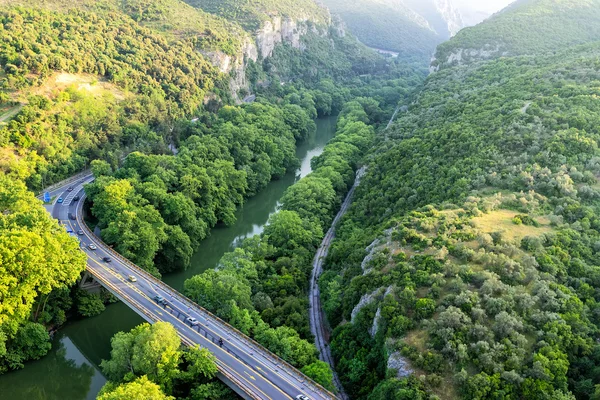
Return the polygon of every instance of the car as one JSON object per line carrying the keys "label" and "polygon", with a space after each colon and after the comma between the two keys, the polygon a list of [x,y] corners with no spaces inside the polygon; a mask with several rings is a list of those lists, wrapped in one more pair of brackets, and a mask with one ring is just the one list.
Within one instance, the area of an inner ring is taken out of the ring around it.
{"label": "car", "polygon": [[70,192],[74,191],[73,190],[73,187],[68,187],[67,191]]}
{"label": "car", "polygon": [[302,394],[300,394],[295,397],[296,400],[311,400],[308,397]]}
{"label": "car", "polygon": [[61,197],[59,197],[57,201],[58,204],[63,203],[63,198]]}
{"label": "car", "polygon": [[97,250],[97,246],[94,244],[89,244],[88,247],[91,250]]}
{"label": "car", "polygon": [[132,282],[137,282],[137,278],[133,275],[129,275],[128,278],[129,281]]}
{"label": "car", "polygon": [[75,196],[73,199],[74,202],[76,202],[80,200],[80,196]]}
{"label": "car", "polygon": [[189,323],[194,326],[199,325],[199,321],[196,318],[192,317],[187,317],[186,320]]}
{"label": "car", "polygon": [[164,304],[166,303],[164,298],[162,296],[158,295],[157,294],[154,298],[155,301],[160,304]]}
{"label": "car", "polygon": [[111,261],[113,260],[109,257],[103,257],[102,260],[107,263],[113,262]]}
{"label": "car", "polygon": [[76,216],[72,213],[68,213],[70,214],[68,216],[70,220],[76,220]]}
{"label": "car", "polygon": [[79,230],[78,229],[77,234],[81,236],[82,235],[84,235],[84,231],[83,230]]}

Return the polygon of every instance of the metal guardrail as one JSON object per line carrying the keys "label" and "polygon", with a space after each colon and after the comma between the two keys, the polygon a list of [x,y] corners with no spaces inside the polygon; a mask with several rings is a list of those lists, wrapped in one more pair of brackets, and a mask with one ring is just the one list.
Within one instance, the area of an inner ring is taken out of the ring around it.
{"label": "metal guardrail", "polygon": [[37,196],[41,196],[45,192],[49,192],[68,184],[74,182],[83,178],[91,174],[91,170],[87,169],[70,177],[59,182],[53,184],[47,187],[40,192],[37,193]]}
{"label": "metal guardrail", "polygon": [[[164,291],[173,296],[177,296],[185,304],[189,307],[193,307],[199,310],[215,321],[219,323],[224,330],[234,334],[244,343],[259,350],[265,356],[272,359],[278,368],[280,363],[286,369],[289,374],[298,378],[300,383],[310,386],[313,391],[322,392],[325,396],[331,399],[338,399],[335,395],[318,383],[307,376],[301,373],[293,366],[257,342],[209,311],[199,305],[181,293],[176,291],[162,281],[130,261],[100,240],[104,247],[109,252],[116,258],[140,274],[151,280]],[[87,226],[82,218],[82,212],[76,213],[80,225],[89,234],[95,236]],[[88,196],[84,193],[81,197],[78,207],[79,211],[82,211],[84,200]]]}
{"label": "metal guardrail", "polygon": [[[247,394],[247,395],[255,400],[261,400],[261,398],[255,395],[252,389],[244,382],[228,372],[225,368],[221,366],[221,362],[217,360],[216,364],[219,372]],[[150,315],[145,308],[141,307],[136,307],[140,312],[144,314],[147,320],[156,322],[160,320],[154,316]],[[192,347],[195,343],[186,337],[182,337],[182,342],[188,346]],[[113,286],[110,282],[106,281],[103,276],[95,277],[105,285],[109,287]],[[124,303],[129,303],[125,296],[121,295],[116,288],[113,289],[116,291],[115,295],[121,299]],[[134,303],[129,305],[132,307],[135,307]]]}

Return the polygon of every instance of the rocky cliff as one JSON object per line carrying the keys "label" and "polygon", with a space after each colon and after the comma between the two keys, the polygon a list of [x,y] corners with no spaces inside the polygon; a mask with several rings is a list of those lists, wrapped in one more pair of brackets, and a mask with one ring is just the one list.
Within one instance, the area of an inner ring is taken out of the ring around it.
{"label": "rocky cliff", "polygon": [[301,38],[310,31],[324,36],[328,34],[329,29],[332,25],[340,36],[344,36],[344,27],[340,24],[333,24],[330,17],[327,25],[318,24],[306,17],[295,18],[275,16],[264,22],[262,27],[251,36],[250,34],[245,38],[238,54],[231,56],[219,51],[205,52],[203,53],[220,71],[231,75],[230,92],[237,101],[242,101],[237,94],[242,90],[249,91],[249,85],[246,78],[246,68],[250,60],[254,62],[265,59],[272,56],[274,50],[278,44],[286,43],[295,48],[303,49]]}

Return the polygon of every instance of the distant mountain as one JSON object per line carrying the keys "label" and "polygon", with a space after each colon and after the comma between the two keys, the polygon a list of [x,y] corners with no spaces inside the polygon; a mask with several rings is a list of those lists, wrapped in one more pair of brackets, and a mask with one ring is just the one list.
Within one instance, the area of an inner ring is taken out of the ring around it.
{"label": "distant mountain", "polygon": [[437,45],[453,36],[466,25],[458,8],[454,5],[453,0],[323,0],[333,13],[340,15],[353,33],[364,43],[371,47],[399,52],[401,58],[411,58],[428,63]]}
{"label": "distant mountain", "polygon": [[600,39],[600,26],[597,22],[600,18],[600,0],[518,0],[500,12],[495,14],[482,24],[463,30],[450,41],[438,46],[432,66],[434,70],[457,64],[465,64],[477,61],[505,56],[541,54],[552,52],[565,47]]}

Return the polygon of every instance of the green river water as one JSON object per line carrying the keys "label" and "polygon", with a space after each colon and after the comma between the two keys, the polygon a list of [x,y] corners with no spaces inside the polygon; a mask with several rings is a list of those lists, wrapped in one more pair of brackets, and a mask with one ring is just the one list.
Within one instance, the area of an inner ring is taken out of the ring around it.
{"label": "green river water", "polygon": [[[106,381],[99,369],[100,361],[109,357],[111,336],[120,331],[126,331],[143,322],[142,318],[121,302],[107,307],[106,311],[96,317],[70,322],[55,335],[52,349],[48,355],[40,360],[27,363],[24,369],[0,376],[0,400],[72,400],[95,399],[97,393]],[[310,160],[321,153],[327,141],[333,137],[335,132],[336,117],[317,119],[317,133],[298,146],[296,153],[302,164],[295,174],[290,174],[279,180],[271,182],[262,192],[247,201],[237,212],[237,222],[231,227],[216,227],[211,232],[211,236],[204,240],[192,260],[192,265],[185,271],[164,276],[163,280],[177,290],[182,290],[184,280],[209,268],[214,268],[223,254],[235,248],[244,238],[252,236],[261,232],[270,215],[276,211],[279,200],[287,188],[300,178],[311,172]]]}

